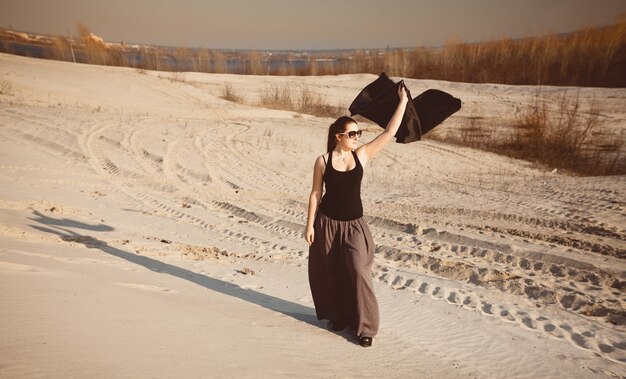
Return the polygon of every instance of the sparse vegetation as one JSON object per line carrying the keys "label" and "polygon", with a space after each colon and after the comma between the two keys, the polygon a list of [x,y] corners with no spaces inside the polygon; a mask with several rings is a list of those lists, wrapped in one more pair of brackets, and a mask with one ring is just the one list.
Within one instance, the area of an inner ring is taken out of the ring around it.
{"label": "sparse vegetation", "polygon": [[274,85],[270,85],[262,90],[260,97],[260,101],[261,105],[266,107],[278,109],[289,110],[295,110],[290,87],[285,85],[281,87]]}
{"label": "sparse vegetation", "polygon": [[345,112],[344,108],[326,103],[323,96],[308,88],[302,88],[297,102],[298,108],[300,113],[306,113],[318,116],[336,118],[342,116]]}
{"label": "sparse vegetation", "polygon": [[222,95],[221,97],[226,100],[233,102],[239,103],[243,102],[243,98],[235,89],[232,85],[233,84],[227,83],[223,88]]}
{"label": "sparse vegetation", "polygon": [[431,48],[399,49],[382,52],[374,50],[366,51],[362,50],[354,52],[343,66],[319,74],[354,73],[370,73],[377,74],[384,71],[390,75],[409,78],[453,81],[458,82],[511,84],[616,87],[626,87],[626,78],[622,67],[626,58],[626,18],[622,18],[615,26],[600,28],[590,28],[565,35],[550,35],[543,37],[514,40],[509,38],[488,42],[468,44],[452,38],[443,48]]}
{"label": "sparse vegetation", "polygon": [[225,54],[221,52],[217,51],[213,51],[211,55],[212,58],[211,61],[213,65],[211,70],[210,68],[207,72],[223,73],[227,73],[229,72],[227,59]]}
{"label": "sparse vegetation", "polygon": [[[260,94],[260,101],[259,105],[263,107],[291,111],[323,117],[337,118],[345,113],[342,107],[330,105],[326,103],[322,95],[305,86],[301,87],[299,91],[294,93],[289,85],[282,85],[284,86],[271,85],[263,89]],[[243,98],[234,88],[229,82],[222,89],[222,98],[233,102],[241,103],[244,102]]]}
{"label": "sparse vegetation", "polygon": [[12,85],[9,81],[3,80],[1,81],[0,82],[0,94],[5,95],[12,95],[13,93],[13,89]]}
{"label": "sparse vegetation", "polygon": [[101,38],[92,33],[85,25],[79,23],[77,27],[80,37],[81,44],[85,61],[90,64],[117,66],[123,66],[128,67],[128,61],[121,50],[113,48],[110,46]]}
{"label": "sparse vegetation", "polygon": [[[171,48],[152,46],[129,46],[123,43],[108,43],[92,33],[85,25],[78,24],[79,39],[73,42],[64,37],[49,38],[47,58],[71,60],[70,44],[74,47],[77,62],[123,66],[162,71],[191,71],[261,75],[331,75],[355,73],[367,73],[378,74],[383,71],[392,76],[477,83],[499,83],[506,84],[626,87],[626,75],[622,72],[626,57],[626,18],[621,18],[615,26],[588,29],[568,34],[514,40],[509,38],[481,43],[466,43],[454,38],[441,48],[421,47],[398,49],[379,49],[297,53],[291,52],[233,51],[220,51],[207,49]],[[21,41],[20,33],[0,29],[0,51],[12,53],[11,41]],[[34,39],[30,38],[23,43],[33,43]]]}
{"label": "sparse vegetation", "polygon": [[323,96],[307,87],[302,87],[299,93],[293,95],[290,87],[286,85],[280,87],[273,85],[264,89],[261,93],[261,105],[270,108],[294,111],[300,113],[304,113],[322,117],[336,118],[344,114],[344,110],[342,107],[330,105],[325,102]]}
{"label": "sparse vegetation", "polygon": [[564,94],[560,96],[555,104],[550,102],[547,95],[543,95],[538,91],[531,106],[514,120],[506,132],[496,132],[481,127],[479,117],[469,117],[465,126],[456,132],[447,135],[435,134],[428,137],[450,143],[481,149],[516,158],[538,163],[553,168],[563,169],[582,175],[616,175],[626,174],[626,160],[622,154],[623,136],[612,133],[601,122],[599,105],[594,103],[584,106],[580,101],[578,95]]}
{"label": "sparse vegetation", "polygon": [[245,60],[245,64],[244,73],[252,75],[263,75],[268,73],[268,70],[261,54],[257,50],[249,51]]}
{"label": "sparse vegetation", "polygon": [[169,80],[173,82],[188,83],[187,79],[186,79],[184,74],[181,72],[174,72],[169,76]]}
{"label": "sparse vegetation", "polygon": [[51,51],[53,59],[57,60],[66,61],[73,61],[72,52],[69,39],[61,36],[54,37],[52,51]]}

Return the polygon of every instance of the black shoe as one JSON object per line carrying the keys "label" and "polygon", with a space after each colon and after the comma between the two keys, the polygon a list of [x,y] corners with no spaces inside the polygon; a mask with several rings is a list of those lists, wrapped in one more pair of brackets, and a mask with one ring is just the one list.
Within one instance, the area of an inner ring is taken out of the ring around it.
{"label": "black shoe", "polygon": [[337,332],[342,331],[347,327],[346,324],[342,324],[344,323],[330,321],[329,324],[330,329]]}
{"label": "black shoe", "polygon": [[371,337],[361,337],[360,336],[359,341],[360,346],[365,347],[370,347],[372,346],[373,338]]}

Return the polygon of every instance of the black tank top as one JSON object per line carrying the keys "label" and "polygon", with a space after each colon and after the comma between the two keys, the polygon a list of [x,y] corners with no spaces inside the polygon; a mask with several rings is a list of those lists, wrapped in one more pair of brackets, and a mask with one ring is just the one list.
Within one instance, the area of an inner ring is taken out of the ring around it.
{"label": "black tank top", "polygon": [[363,216],[363,211],[360,193],[361,186],[361,182],[363,175],[363,168],[354,150],[352,153],[355,160],[356,166],[351,170],[344,172],[338,171],[333,168],[332,161],[332,151],[329,155],[328,160],[323,178],[326,187],[326,191],[321,201],[320,210],[327,216],[335,220],[346,221],[357,219]]}

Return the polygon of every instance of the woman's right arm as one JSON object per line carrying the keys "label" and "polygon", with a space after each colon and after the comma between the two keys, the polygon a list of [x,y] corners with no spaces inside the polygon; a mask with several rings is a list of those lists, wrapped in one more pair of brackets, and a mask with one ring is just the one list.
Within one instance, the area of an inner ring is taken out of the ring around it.
{"label": "woman's right arm", "polygon": [[313,243],[314,237],[314,230],[313,226],[316,213],[322,196],[323,188],[323,179],[324,165],[323,156],[319,156],[314,165],[312,189],[309,198],[308,210],[307,215],[307,220],[304,237],[309,246]]}
{"label": "woman's right arm", "polygon": [[362,164],[366,164],[368,160],[372,158],[380,152],[392,139],[397,132],[401,124],[409,98],[403,83],[398,89],[398,93],[399,101],[395,111],[387,125],[385,131],[384,131],[371,141],[363,145],[356,149],[356,152]]}

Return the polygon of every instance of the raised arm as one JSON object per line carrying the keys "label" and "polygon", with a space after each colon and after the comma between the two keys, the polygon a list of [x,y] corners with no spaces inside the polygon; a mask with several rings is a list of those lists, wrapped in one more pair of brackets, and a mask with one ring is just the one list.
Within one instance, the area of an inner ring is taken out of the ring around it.
{"label": "raised arm", "polygon": [[315,162],[314,167],[312,189],[309,198],[306,228],[305,227],[304,237],[309,246],[313,243],[314,237],[314,230],[313,226],[316,213],[322,196],[323,188],[323,175],[325,167],[323,156],[319,156]]}
{"label": "raised arm", "polygon": [[384,131],[370,142],[359,147],[356,151],[361,161],[366,161],[372,158],[382,150],[385,146],[391,140],[398,130],[404,114],[408,100],[408,96],[403,84],[398,88],[398,93],[400,100],[396,109],[388,124]]}

